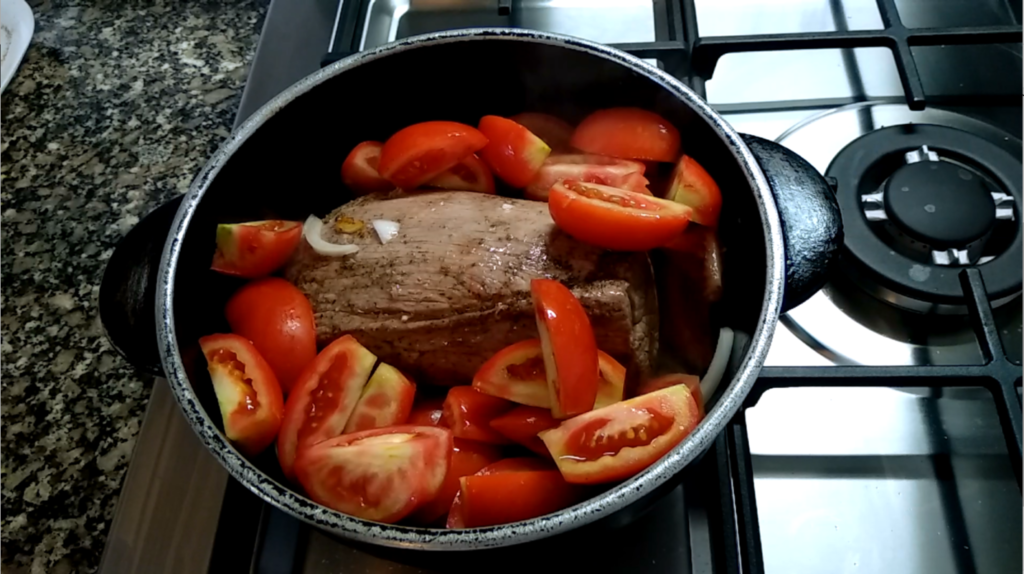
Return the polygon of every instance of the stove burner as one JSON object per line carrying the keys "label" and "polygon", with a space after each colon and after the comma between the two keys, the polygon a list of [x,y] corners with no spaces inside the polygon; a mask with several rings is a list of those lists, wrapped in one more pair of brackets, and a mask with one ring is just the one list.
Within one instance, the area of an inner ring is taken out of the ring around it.
{"label": "stove burner", "polygon": [[992,304],[998,305],[1021,291],[1021,231],[1014,214],[1022,199],[1020,160],[978,136],[943,126],[906,124],[875,130],[851,142],[834,158],[826,173],[839,181],[837,195],[844,214],[846,273],[881,300],[917,312],[962,313],[967,311],[958,277],[959,267],[979,264]]}

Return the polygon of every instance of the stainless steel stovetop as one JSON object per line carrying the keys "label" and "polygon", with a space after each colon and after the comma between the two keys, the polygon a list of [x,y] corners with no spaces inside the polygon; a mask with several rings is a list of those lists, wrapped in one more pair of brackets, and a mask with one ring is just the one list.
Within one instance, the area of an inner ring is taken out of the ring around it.
{"label": "stainless steel stovetop", "polygon": [[[1021,493],[991,393],[979,388],[891,388],[807,387],[770,389],[744,414],[754,481],[763,571],[774,574],[831,573],[997,573],[1022,571]],[[782,142],[825,173],[838,152],[865,133],[898,124],[933,124],[967,130],[1021,157],[1021,108],[1017,99],[1021,83],[1021,45],[914,47],[928,99],[950,103],[911,112],[890,50],[876,47],[740,53],[725,55],[703,86],[709,102],[739,130]],[[158,379],[124,485],[101,569],[105,572],[445,572],[411,567],[409,557],[350,546],[265,506],[234,482],[203,448],[178,411],[165,382]],[[279,0],[271,5],[239,113],[239,122],[279,91],[318,68],[325,53],[368,48],[408,35],[446,28],[512,25],[565,33],[613,44],[660,42],[667,38],[683,4],[652,0],[520,0],[504,15],[495,0]],[[837,282],[782,318],[767,363],[780,368],[843,365],[917,366],[982,365],[987,359],[966,315],[927,316],[899,310],[858,289]],[[566,548],[589,553],[558,566],[522,551],[534,571],[591,565],[603,572],[732,572],[718,554],[712,499],[718,497],[713,480],[690,479],[638,522],[588,540],[566,539]],[[700,38],[882,29],[878,6],[891,0],[695,0]],[[1020,8],[997,0],[903,0],[894,3],[907,27],[994,26],[1020,22]],[[995,324],[1010,361],[1021,364],[1021,297],[1017,295],[994,310]],[[966,105],[956,97],[979,92],[1000,105]]]}

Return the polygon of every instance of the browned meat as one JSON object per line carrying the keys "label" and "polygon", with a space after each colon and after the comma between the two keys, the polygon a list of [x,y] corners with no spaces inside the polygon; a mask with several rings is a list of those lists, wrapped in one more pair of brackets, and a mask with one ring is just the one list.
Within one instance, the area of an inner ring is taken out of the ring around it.
{"label": "browned meat", "polygon": [[[530,279],[542,277],[558,279],[573,289],[587,310],[600,347],[624,363],[631,381],[647,373],[657,352],[657,303],[651,264],[645,253],[611,253],[579,242],[561,232],[553,225],[546,204],[466,192],[432,192],[412,195],[367,196],[342,206],[326,218],[323,239],[336,243],[356,243],[362,248],[354,255],[331,258],[318,255],[303,241],[285,274],[310,299],[315,313],[319,343],[323,345],[344,334],[351,334],[383,360],[410,374],[414,380],[442,384],[466,384],[485,360],[509,344],[537,336],[530,295]],[[397,237],[382,245],[369,223],[376,218],[397,221],[401,226]],[[336,230],[336,221],[344,216],[366,223],[361,232],[345,233]]]}

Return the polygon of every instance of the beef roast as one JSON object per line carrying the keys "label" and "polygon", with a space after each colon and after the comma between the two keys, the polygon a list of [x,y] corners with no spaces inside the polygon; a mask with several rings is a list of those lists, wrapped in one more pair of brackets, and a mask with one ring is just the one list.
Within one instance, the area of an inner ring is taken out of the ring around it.
{"label": "beef roast", "polygon": [[[362,248],[356,254],[342,257],[321,257],[303,242],[286,269],[286,276],[312,301],[320,346],[349,333],[382,359],[412,376],[416,381],[443,384],[467,384],[484,361],[509,344],[537,336],[529,285],[532,278],[555,278],[571,288],[588,312],[600,348],[625,364],[631,381],[646,373],[656,356],[658,311],[652,267],[646,253],[613,253],[579,242],[556,229],[545,203],[475,193],[440,191],[405,195],[397,192],[363,197],[338,208],[326,218],[322,238],[333,243],[356,243]],[[400,230],[395,238],[383,245],[371,226],[372,219],[399,222]],[[348,221],[347,232],[341,231],[338,221]]]}

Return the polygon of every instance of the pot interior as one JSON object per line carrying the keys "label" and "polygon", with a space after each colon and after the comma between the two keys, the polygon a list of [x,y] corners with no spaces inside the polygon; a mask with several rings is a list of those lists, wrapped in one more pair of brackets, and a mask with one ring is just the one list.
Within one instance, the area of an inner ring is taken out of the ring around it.
{"label": "pot interior", "polygon": [[[445,119],[476,125],[481,116],[491,114],[510,116],[523,111],[547,112],[575,124],[595,109],[630,105],[658,112],[681,130],[684,151],[702,163],[719,184],[724,198],[720,234],[724,249],[724,295],[713,311],[717,324],[732,327],[738,334],[729,370],[719,390],[725,389],[756,334],[766,303],[766,235],[755,194],[744,170],[724,138],[692,105],[622,54],[610,55],[527,38],[519,36],[474,36],[472,40],[414,44],[365,59],[350,68],[345,60],[326,72],[327,78],[273,113],[271,103],[249,121],[266,120],[227,157],[206,188],[183,237],[174,286],[174,314],[177,342],[192,391],[211,421],[222,431],[217,403],[197,342],[202,335],[229,331],[222,312],[228,297],[244,282],[209,271],[218,223],[277,218],[303,221],[311,212],[321,216],[352,198],[340,181],[340,165],[350,150],[365,139],[383,141],[400,128],[419,121]],[[272,448],[250,463],[287,489]],[[674,294],[661,292],[661,299]]]}

